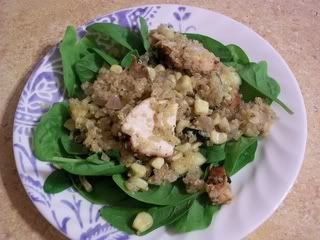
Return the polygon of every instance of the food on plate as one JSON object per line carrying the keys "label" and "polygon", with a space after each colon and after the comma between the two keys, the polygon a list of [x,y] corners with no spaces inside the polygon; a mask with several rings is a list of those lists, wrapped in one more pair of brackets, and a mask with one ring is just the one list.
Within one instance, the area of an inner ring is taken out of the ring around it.
{"label": "food on plate", "polygon": [[[268,75],[266,62],[252,63],[242,49],[235,45],[225,45],[207,36],[198,34],[180,33],[164,24],[149,32],[145,20],[140,18],[140,32],[136,32],[118,25],[109,23],[95,23],[87,27],[86,35],[78,40],[74,27],[68,27],[60,47],[63,69],[64,86],[67,97],[65,101],[54,104],[42,117],[35,131],[33,140],[34,152],[38,159],[52,164],[57,168],[46,180],[44,188],[47,193],[57,193],[71,186],[90,202],[106,205],[100,212],[102,217],[119,230],[132,234],[144,235],[164,225],[178,232],[187,232],[208,227],[221,206],[232,202],[231,177],[246,165],[254,160],[259,137],[267,136],[276,116],[270,105],[274,101],[291,114],[290,109],[278,99],[280,88],[277,82]],[[192,224],[193,218],[198,218],[199,222]],[[101,37],[105,39],[103,45],[100,41]]]}

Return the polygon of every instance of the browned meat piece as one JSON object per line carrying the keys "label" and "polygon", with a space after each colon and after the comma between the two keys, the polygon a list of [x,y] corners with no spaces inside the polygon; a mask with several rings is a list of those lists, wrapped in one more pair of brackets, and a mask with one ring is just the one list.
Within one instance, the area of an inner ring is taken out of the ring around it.
{"label": "browned meat piece", "polygon": [[225,204],[230,202],[232,198],[232,194],[229,182],[224,167],[212,167],[209,171],[209,173],[206,186],[206,190],[210,199],[213,204]]}
{"label": "browned meat piece", "polygon": [[186,70],[192,73],[200,73],[207,74],[220,68],[220,63],[219,59],[215,55],[204,48],[202,44],[197,41],[188,39],[185,35],[176,33],[171,29],[164,25],[160,25],[157,29],[151,32],[151,44],[154,49],[157,50],[159,56],[164,65],[168,67],[173,68],[180,70]]}

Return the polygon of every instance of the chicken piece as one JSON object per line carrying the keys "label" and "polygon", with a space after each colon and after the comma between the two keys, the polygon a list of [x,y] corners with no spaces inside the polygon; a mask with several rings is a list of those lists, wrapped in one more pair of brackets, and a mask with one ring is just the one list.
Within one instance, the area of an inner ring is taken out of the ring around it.
{"label": "chicken piece", "polygon": [[153,48],[157,50],[159,56],[162,61],[166,66],[181,70],[186,70],[192,73],[200,73],[207,74],[220,68],[220,63],[219,59],[215,55],[204,48],[202,44],[197,41],[188,39],[184,34],[176,33],[171,29],[164,25],[160,25],[157,29],[151,32],[151,44]]}
{"label": "chicken piece", "polygon": [[232,194],[228,176],[226,174],[224,167],[220,166],[222,167],[212,167],[209,171],[209,173],[206,186],[206,190],[210,199],[213,204],[224,204],[229,203],[232,199]]}
{"label": "chicken piece", "polygon": [[[176,122],[176,117],[178,108],[178,104],[174,103],[168,103],[170,102],[165,100],[158,103],[154,98],[150,98],[141,102],[140,104],[133,108],[124,121],[121,129],[123,133],[128,134],[131,138],[131,142],[133,149],[141,154],[148,156],[168,157],[172,155],[174,150],[174,144],[166,140],[166,136],[162,136],[159,134],[155,134],[154,129],[157,128],[157,133],[162,132],[173,136],[175,126]],[[166,103],[168,111],[162,112],[158,112],[153,108]],[[169,127],[170,131],[167,131]]]}

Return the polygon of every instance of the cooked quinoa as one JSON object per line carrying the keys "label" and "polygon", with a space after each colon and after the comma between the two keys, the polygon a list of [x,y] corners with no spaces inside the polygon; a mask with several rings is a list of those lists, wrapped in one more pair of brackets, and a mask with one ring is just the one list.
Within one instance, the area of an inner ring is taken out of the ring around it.
{"label": "cooked quinoa", "polygon": [[123,69],[119,66],[103,67],[98,74],[97,80],[92,83],[86,82],[81,86],[86,96],[83,100],[69,99],[71,118],[65,124],[76,141],[84,144],[92,152],[102,152],[114,149],[120,149],[122,157],[121,162],[132,170],[128,177],[128,185],[132,191],[140,191],[145,189],[135,186],[132,171],[140,174],[139,178],[150,184],[158,185],[168,182],[174,182],[180,178],[185,185],[187,192],[207,192],[209,197],[213,204],[220,204],[229,202],[232,197],[229,180],[223,167],[210,168],[206,182],[203,178],[204,172],[200,169],[205,160],[199,151],[199,146],[204,143],[194,131],[198,132],[205,140],[205,144],[221,144],[233,139],[237,140],[242,136],[258,136],[267,134],[276,115],[263,99],[257,98],[251,102],[244,102],[239,92],[241,81],[236,71],[231,67],[227,67],[212,53],[203,47],[200,43],[174,31],[164,25],[162,25],[150,33],[151,46],[158,56],[161,64],[157,65],[148,64],[143,61],[135,60],[129,69]]}

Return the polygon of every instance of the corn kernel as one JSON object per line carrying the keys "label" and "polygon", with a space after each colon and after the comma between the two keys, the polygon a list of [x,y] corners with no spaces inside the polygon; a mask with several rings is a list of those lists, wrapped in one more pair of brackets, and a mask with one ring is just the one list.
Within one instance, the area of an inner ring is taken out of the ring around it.
{"label": "corn kernel", "polygon": [[178,81],[182,76],[181,72],[175,72],[175,76]]}
{"label": "corn kernel", "polygon": [[158,169],[159,169],[163,166],[164,162],[164,158],[158,157],[154,158],[150,161],[152,162],[150,163],[153,168]]}
{"label": "corn kernel", "polygon": [[182,145],[177,145],[175,148],[176,150],[183,153],[189,151],[191,148],[191,144],[187,142],[188,143],[180,144]]}
{"label": "corn kernel", "polygon": [[218,132],[215,130],[213,130],[210,135],[210,139],[212,143],[217,144],[221,144],[226,142],[227,140],[227,135],[226,133],[222,133]]}
{"label": "corn kernel", "polygon": [[220,129],[224,132],[230,132],[230,125],[226,117],[223,117],[218,125]]}
{"label": "corn kernel", "polygon": [[197,115],[207,115],[209,111],[209,104],[208,102],[203,100],[199,98],[198,97],[195,101],[194,106],[194,110]]}
{"label": "corn kernel", "polygon": [[153,218],[149,213],[145,212],[141,212],[137,214],[133,222],[132,227],[137,230],[137,234],[141,233],[147,230],[152,227],[153,223]]}
{"label": "corn kernel", "polygon": [[173,83],[175,84],[176,83],[176,79],[174,75],[172,74],[171,73],[168,77],[168,80]]}
{"label": "corn kernel", "polygon": [[201,153],[197,152],[191,152],[191,151],[187,153],[186,152],[185,157],[184,157],[172,162],[172,167],[175,171],[177,173],[180,175],[182,175],[191,170],[202,165],[202,164],[206,162],[206,159]]}
{"label": "corn kernel", "polygon": [[149,67],[147,67],[148,74],[151,81],[153,81],[154,80],[156,76],[156,72],[153,68]]}
{"label": "corn kernel", "polygon": [[135,177],[130,177],[126,182],[125,184],[128,190],[134,192],[140,190],[147,191],[148,189],[148,184],[144,179],[134,176]]}
{"label": "corn kernel", "polygon": [[159,64],[154,68],[156,72],[166,71],[165,70],[165,69],[163,65]]}
{"label": "corn kernel", "polygon": [[181,92],[185,94],[188,93],[192,93],[193,91],[192,81],[190,77],[186,75],[185,75],[181,77],[178,82],[176,86],[176,89]]}
{"label": "corn kernel", "polygon": [[137,163],[133,163],[130,167],[131,171],[130,171],[133,176],[140,177],[144,177],[146,174],[147,170],[145,166]]}
{"label": "corn kernel", "polygon": [[118,73],[118,74],[122,72],[123,70],[121,66],[119,65],[113,65],[110,67],[110,71],[115,72],[113,73]]}

